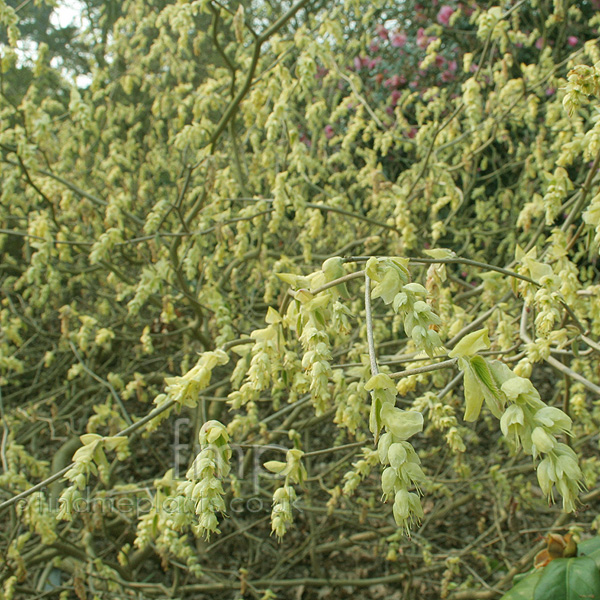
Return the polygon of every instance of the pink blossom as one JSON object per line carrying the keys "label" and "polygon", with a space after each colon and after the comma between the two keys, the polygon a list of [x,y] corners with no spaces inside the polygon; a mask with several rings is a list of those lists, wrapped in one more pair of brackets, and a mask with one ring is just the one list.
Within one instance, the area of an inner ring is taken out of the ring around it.
{"label": "pink blossom", "polygon": [[[376,59],[370,59],[366,56],[358,56],[353,59],[354,68],[358,71],[365,67],[372,68],[373,64],[378,64],[381,60],[380,56]],[[373,63],[373,60],[378,62]]]}
{"label": "pink blossom", "polygon": [[369,69],[372,69],[379,64],[382,60],[383,59],[379,56],[369,60],[367,65]]}
{"label": "pink blossom", "polygon": [[441,24],[447,26],[449,25],[449,21],[455,10],[449,6],[445,5],[442,6],[437,15],[437,21]]}
{"label": "pink blossom", "polygon": [[416,136],[417,132],[417,129],[413,127],[408,132],[408,137],[412,139]]}
{"label": "pink blossom", "polygon": [[425,31],[422,27],[418,29],[417,34],[417,44],[419,48],[424,49],[427,47],[429,42],[428,38],[425,34]]}
{"label": "pink blossom", "polygon": [[450,71],[452,73],[456,72],[457,68],[457,61],[455,60],[450,60],[447,65],[448,71]]}
{"label": "pink blossom", "polygon": [[376,32],[378,36],[382,39],[388,39],[389,35],[389,33],[387,29],[382,25],[377,23],[376,28]]}
{"label": "pink blossom", "polygon": [[391,102],[392,106],[396,106],[398,101],[400,98],[402,94],[399,90],[393,90],[390,97],[391,97]]}
{"label": "pink blossom", "polygon": [[370,52],[375,54],[375,53],[379,52],[380,48],[379,43],[375,40],[370,43],[369,48]]}
{"label": "pink blossom", "polygon": [[557,90],[553,87],[547,87],[545,90],[546,95],[548,96],[552,96],[556,91]]}
{"label": "pink blossom", "polygon": [[577,37],[575,36],[569,36],[567,40],[567,43],[571,46],[573,47],[577,45],[579,41]]}
{"label": "pink blossom", "polygon": [[438,68],[442,67],[443,66],[445,62],[445,58],[441,55],[437,54],[435,58],[435,63]]}
{"label": "pink blossom", "polygon": [[335,132],[332,126],[328,124],[328,125],[325,126],[324,131],[325,135],[327,139],[331,139],[335,134]]}
{"label": "pink blossom", "polygon": [[535,45],[538,50],[540,50],[542,49],[544,44],[543,39],[544,38],[540,37],[536,40]]}
{"label": "pink blossom", "polygon": [[394,47],[402,47],[406,44],[407,40],[407,36],[404,33],[400,32],[394,32],[392,35],[391,41],[391,45]]}
{"label": "pink blossom", "polygon": [[383,85],[387,88],[389,89],[396,88],[406,83],[406,80],[404,76],[394,75],[393,76],[385,81]]}

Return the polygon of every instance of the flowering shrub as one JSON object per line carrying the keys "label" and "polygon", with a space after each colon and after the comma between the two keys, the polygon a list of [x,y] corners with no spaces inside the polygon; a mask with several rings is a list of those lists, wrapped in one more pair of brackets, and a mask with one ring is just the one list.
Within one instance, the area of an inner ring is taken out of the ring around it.
{"label": "flowering shrub", "polygon": [[[1,202],[0,407],[2,422],[0,500],[4,522],[1,598],[31,597],[33,593],[80,597],[286,597],[289,589],[325,597],[390,595],[400,582],[409,598],[488,597],[507,588],[535,553],[538,534],[564,526],[584,538],[597,528],[600,317],[599,99],[598,3],[533,2],[321,3],[302,0],[293,5],[127,0],[109,32],[92,9],[83,39],[91,40],[89,83],[74,84],[40,45],[31,64],[20,53],[18,11],[0,0],[0,22],[6,30],[0,91]],[[28,79],[16,83],[16,68],[27,69]]]}

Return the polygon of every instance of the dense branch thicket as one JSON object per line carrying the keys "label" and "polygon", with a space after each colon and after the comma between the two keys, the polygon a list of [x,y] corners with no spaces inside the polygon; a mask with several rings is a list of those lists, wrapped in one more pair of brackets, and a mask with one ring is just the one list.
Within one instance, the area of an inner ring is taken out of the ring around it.
{"label": "dense branch thicket", "polygon": [[40,42],[34,63],[24,62],[19,49],[21,9],[0,0],[2,32],[0,88],[0,249],[0,417],[1,598],[381,598],[495,598],[509,587],[515,574],[528,568],[540,536],[554,526],[589,537],[597,527],[600,319],[600,122],[597,117],[600,77],[599,2],[558,0],[432,3],[300,0],[296,3],[134,0],[89,9],[89,31],[79,32],[89,83],[73,84],[67,62],[57,65],[47,44]]}

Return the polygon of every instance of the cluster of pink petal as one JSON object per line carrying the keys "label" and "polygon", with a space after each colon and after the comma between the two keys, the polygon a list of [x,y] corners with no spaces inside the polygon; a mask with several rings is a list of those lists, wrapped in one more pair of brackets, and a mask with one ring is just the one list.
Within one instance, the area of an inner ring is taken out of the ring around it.
{"label": "cluster of pink petal", "polygon": [[406,84],[406,79],[404,76],[400,76],[396,74],[384,81],[383,86],[389,89],[399,88],[402,85]]}
{"label": "cluster of pink petal", "polygon": [[358,56],[360,57],[355,57],[353,61],[354,67],[357,71],[361,70],[364,66],[370,70],[377,66],[383,59],[379,56],[374,58],[370,58],[365,56]]}
{"label": "cluster of pink petal", "polygon": [[408,38],[407,38],[406,34],[405,34],[401,32],[395,32],[392,34],[391,41],[391,45],[394,47],[403,47],[406,43]]}
{"label": "cluster of pink petal", "polygon": [[426,36],[424,28],[420,27],[417,32],[417,36],[416,41],[418,47],[424,50],[428,47],[430,43],[436,39],[436,36]]}
{"label": "cluster of pink petal", "polygon": [[440,9],[437,15],[437,22],[445,26],[448,26],[451,17],[454,13],[454,9],[447,5],[443,5]]}
{"label": "cluster of pink petal", "polygon": [[387,29],[382,25],[377,23],[376,28],[376,32],[378,36],[382,39],[387,40],[389,37],[389,33]]}
{"label": "cluster of pink petal", "polygon": [[[356,71],[364,69],[373,70],[383,61],[382,56],[377,56],[381,50],[381,41],[388,41],[390,46],[396,48],[403,48],[408,42],[407,34],[399,30],[389,30],[382,24],[376,24],[375,31],[377,38],[372,40],[369,46],[369,56],[362,55],[354,58],[353,64]],[[388,70],[384,69],[374,75],[376,83],[390,90],[389,103],[386,109],[387,114],[392,115],[402,95],[401,89],[407,86],[413,90],[418,89],[422,78],[426,77],[425,71],[419,70],[407,84],[407,78],[403,75],[394,74],[388,77]],[[457,68],[457,61],[448,59],[439,53],[435,58],[435,67],[441,71],[439,77],[442,82],[446,83],[455,80]],[[432,0],[433,6],[440,6],[435,19],[440,25],[448,27],[456,9],[447,4],[440,5],[439,0]],[[431,42],[435,41],[437,37],[426,35],[424,27],[419,27],[416,36],[416,44],[419,49],[426,50]],[[415,4],[414,23],[423,23],[427,26],[427,17],[421,4]],[[458,2],[458,9],[467,17],[474,11],[473,4],[467,5],[463,2]],[[333,138],[336,134],[334,127],[328,124],[324,128],[324,135],[328,140]],[[567,44],[573,48],[581,43],[578,37],[572,35],[567,38]],[[540,36],[535,43],[535,47],[541,50],[547,42],[552,44],[552,40],[545,40]],[[327,75],[327,69],[320,67],[317,72],[316,78],[321,79]],[[414,138],[418,130],[414,128],[404,133],[410,138]],[[600,0],[589,0],[595,9],[600,10]],[[550,87],[545,90],[547,95],[552,95],[557,91]],[[302,141],[309,147],[312,142],[303,135]],[[478,65],[473,63],[470,68],[471,72],[478,71]],[[516,47],[522,47],[523,43],[516,43]],[[400,55],[404,55],[404,51],[400,51]],[[344,87],[341,81],[339,87]]]}

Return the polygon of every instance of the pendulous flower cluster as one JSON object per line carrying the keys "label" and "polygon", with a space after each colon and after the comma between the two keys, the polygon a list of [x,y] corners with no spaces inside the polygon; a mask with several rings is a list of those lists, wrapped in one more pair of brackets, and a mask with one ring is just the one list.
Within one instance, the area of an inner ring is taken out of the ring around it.
{"label": "pendulous flower cluster", "polygon": [[197,520],[192,529],[197,536],[203,535],[207,538],[213,533],[219,533],[217,513],[225,513],[224,491],[222,485],[222,481],[230,472],[231,449],[229,445],[229,435],[225,427],[218,421],[212,420],[205,423],[201,428],[199,434],[199,439],[201,450],[186,474],[186,481],[179,483],[177,490],[179,494],[192,503]]}
{"label": "pendulous flower cluster", "polygon": [[424,301],[427,295],[427,291],[425,287],[417,283],[409,282],[408,259],[392,258],[381,258],[371,257],[367,263],[365,271],[374,283],[371,295],[373,299],[381,297],[385,304],[392,304],[394,311],[403,318],[403,324],[406,335],[412,339],[417,349],[426,352],[429,356],[433,356],[436,350],[442,346],[441,340],[435,328],[441,323],[439,316],[434,313],[430,305]]}
{"label": "pendulous flower cluster", "polygon": [[269,461],[264,464],[265,468],[274,473],[281,476],[285,476],[284,485],[275,490],[273,497],[273,505],[271,515],[271,523],[272,531],[280,540],[286,532],[288,527],[293,521],[292,508],[296,498],[296,492],[291,484],[300,484],[307,478],[307,472],[301,461],[304,454],[300,449],[295,448],[287,451],[286,456],[286,461]]}
{"label": "pendulous flower cluster", "polygon": [[[395,406],[396,390],[394,383],[388,375],[380,373],[370,378],[364,388],[371,392],[372,404],[370,426],[378,442],[377,446],[379,462],[386,467],[382,474],[382,486],[384,501],[393,498],[393,513],[396,524],[408,530],[412,522],[423,518],[423,511],[419,497],[420,491],[419,485],[425,481],[425,476],[420,466],[420,461],[413,447],[407,440],[415,434],[423,430],[423,414],[413,410],[404,411]],[[386,431],[379,437],[380,430]],[[414,488],[417,492],[409,491]]]}
{"label": "pendulous flower cluster", "polygon": [[583,488],[583,476],[575,453],[568,445],[557,440],[557,435],[572,435],[572,419],[559,408],[546,405],[529,379],[518,376],[505,364],[496,360],[489,361],[478,355],[479,351],[490,347],[487,330],[483,329],[466,335],[448,355],[458,359],[459,366],[464,373],[465,405],[465,421],[476,421],[484,401],[494,416],[500,419],[501,432],[518,447],[522,447],[525,452],[533,456],[534,460],[543,457],[537,468],[538,481],[543,492],[549,499],[553,499],[554,485],[562,497],[564,511],[574,511],[579,490]]}

